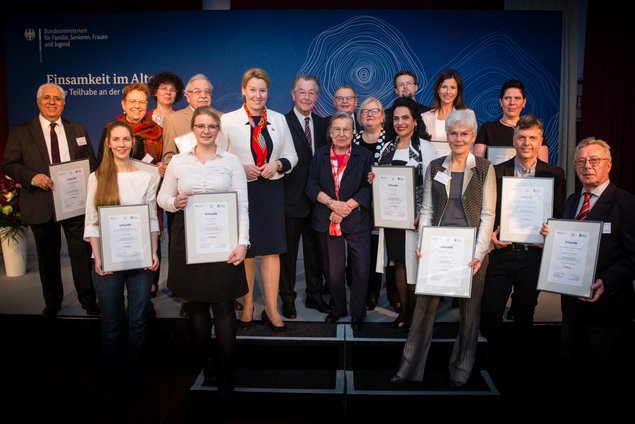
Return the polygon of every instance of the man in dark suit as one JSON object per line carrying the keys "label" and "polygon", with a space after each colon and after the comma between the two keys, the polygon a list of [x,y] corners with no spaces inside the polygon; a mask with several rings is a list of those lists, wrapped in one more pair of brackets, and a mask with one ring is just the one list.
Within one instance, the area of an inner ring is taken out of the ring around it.
{"label": "man in dark suit", "polygon": [[[417,76],[414,72],[407,70],[399,70],[393,78],[394,89],[398,97],[409,97],[416,101],[416,95],[418,88]],[[384,127],[387,141],[393,140],[396,134],[393,127],[394,103],[391,107],[385,110],[385,118]],[[418,110],[420,114],[429,111],[430,107],[417,102]],[[430,138],[426,131],[425,127],[419,129],[419,136],[426,139]]]}
{"label": "man in dark suit", "polygon": [[[526,115],[520,118],[514,130],[513,145],[516,151],[515,157],[495,166],[497,181],[497,207],[496,218],[492,240],[493,250],[489,256],[490,263],[487,270],[482,301],[480,330],[482,334],[488,341],[488,349],[492,365],[501,364],[500,355],[510,352],[509,347],[513,347],[512,355],[521,355],[531,345],[529,335],[532,324],[539,293],[536,289],[542,255],[542,247],[530,244],[505,242],[499,240],[503,177],[544,178],[553,178],[553,217],[561,219],[566,195],[565,176],[563,168],[550,165],[537,158],[543,142],[544,126],[542,120],[532,115]],[[515,328],[512,343],[504,346],[502,338],[503,316],[504,310],[513,288],[514,292]],[[519,360],[521,368],[526,368],[527,364]]]}
{"label": "man in dark suit", "polygon": [[294,102],[294,108],[285,115],[298,157],[298,162],[293,171],[284,177],[285,195],[285,225],[287,245],[287,253],[281,255],[281,269],[279,293],[282,301],[282,315],[293,320],[297,315],[295,300],[296,266],[300,237],[302,237],[306,286],[306,295],[305,306],[323,313],[331,312],[329,306],[322,298],[323,272],[321,265],[317,236],[311,228],[311,217],[312,203],[304,192],[310,165],[315,150],[326,144],[328,120],[312,113],[319,94],[320,86],[315,76],[302,74],[293,78],[291,95]]}
{"label": "man in dark suit", "polygon": [[[593,295],[590,299],[561,295],[561,305],[563,316],[560,345],[561,365],[564,372],[563,401],[569,411],[583,410],[586,417],[597,407],[604,419],[609,419],[608,414],[630,413],[631,400],[626,399],[633,391],[623,387],[625,383],[630,384],[633,370],[633,356],[627,347],[633,343],[633,321],[635,317],[635,291],[632,284],[635,279],[635,196],[614,186],[609,179],[612,160],[609,146],[605,141],[589,137],[577,144],[574,162],[577,176],[583,187],[567,199],[563,215],[565,219],[581,219],[604,222],[595,273],[595,281],[591,287]],[[585,407],[587,400],[594,402],[590,409]],[[543,227],[543,236],[549,231],[546,223]]]}
{"label": "man in dark suit", "polygon": [[61,308],[64,297],[60,262],[61,240],[60,227],[63,227],[71,263],[73,279],[79,300],[88,315],[98,315],[99,311],[91,276],[90,245],[83,240],[84,224],[84,215],[71,218],[56,222],[54,215],[54,204],[51,190],[55,189],[49,174],[49,165],[74,160],[89,158],[91,172],[96,169],[96,161],[93,148],[86,130],[82,125],[61,118],[65,103],[65,92],[59,85],[47,83],[40,86],[37,92],[37,104],[41,114],[32,121],[16,125],[11,129],[2,162],[2,168],[5,173],[18,181],[22,187],[20,200],[23,219],[29,224],[33,233],[37,249],[39,272],[46,306],[42,312],[43,317],[53,318]]}

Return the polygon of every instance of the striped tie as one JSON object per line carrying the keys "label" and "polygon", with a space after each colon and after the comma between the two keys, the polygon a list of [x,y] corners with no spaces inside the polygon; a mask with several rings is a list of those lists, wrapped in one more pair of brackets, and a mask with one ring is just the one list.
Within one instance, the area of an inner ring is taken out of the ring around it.
{"label": "striped tie", "polygon": [[579,213],[578,214],[575,219],[578,220],[584,220],[587,218],[590,208],[590,199],[592,195],[591,193],[585,192],[584,195],[584,200],[581,208]]}
{"label": "striped tie", "polygon": [[304,129],[307,140],[307,143],[310,151],[312,152],[312,139],[309,122],[310,122],[310,117],[305,117],[305,125]]}

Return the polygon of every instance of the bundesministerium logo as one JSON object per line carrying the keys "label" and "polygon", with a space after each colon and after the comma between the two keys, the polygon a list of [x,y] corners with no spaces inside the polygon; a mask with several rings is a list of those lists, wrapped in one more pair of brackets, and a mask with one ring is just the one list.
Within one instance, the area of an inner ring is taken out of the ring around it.
{"label": "bundesministerium logo", "polygon": [[30,41],[34,40],[36,34],[35,30],[31,28],[27,28],[24,32],[24,35],[27,40]]}

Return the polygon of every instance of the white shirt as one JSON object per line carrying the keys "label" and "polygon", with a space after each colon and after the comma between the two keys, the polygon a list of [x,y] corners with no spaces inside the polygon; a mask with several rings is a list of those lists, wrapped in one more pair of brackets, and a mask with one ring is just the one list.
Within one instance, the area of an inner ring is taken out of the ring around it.
{"label": "white shirt", "polygon": [[244,168],[237,156],[218,148],[216,156],[208,160],[204,164],[199,161],[195,155],[195,149],[173,156],[167,168],[157,199],[159,205],[165,210],[171,212],[179,211],[174,205],[176,194],[185,192],[200,193],[229,192],[237,192],[239,226],[238,244],[249,245],[249,227],[247,181]]}
{"label": "white shirt", "polygon": [[[60,158],[60,162],[67,162],[71,160],[69,150],[68,143],[62,122],[61,118],[54,122],[57,124],[54,130],[57,135],[59,148]],[[50,163],[52,163],[51,146],[50,128],[51,122],[46,119],[40,114],[39,119],[41,125],[45,140],[49,156]]]}
{"label": "white shirt", "polygon": [[[157,217],[156,194],[157,187],[155,178],[151,173],[139,170],[131,172],[119,172],[117,175],[118,180],[120,205],[132,205],[147,204],[149,208],[150,228],[151,232],[159,232],[159,226]],[[99,228],[99,219],[98,212],[94,205],[94,198],[97,187],[97,181],[94,171],[88,178],[84,235],[84,240],[88,242],[90,237],[100,237]]]}

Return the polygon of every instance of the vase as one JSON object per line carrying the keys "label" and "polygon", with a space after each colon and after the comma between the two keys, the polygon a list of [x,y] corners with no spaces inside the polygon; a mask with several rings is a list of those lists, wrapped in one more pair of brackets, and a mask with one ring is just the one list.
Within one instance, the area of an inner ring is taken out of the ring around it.
{"label": "vase", "polygon": [[[1,243],[6,275],[8,277],[12,277],[21,276],[26,274],[27,256],[27,234],[26,231],[20,233],[13,239],[9,237],[2,237],[2,241]],[[0,236],[3,236],[8,230],[7,228],[0,228]]]}

